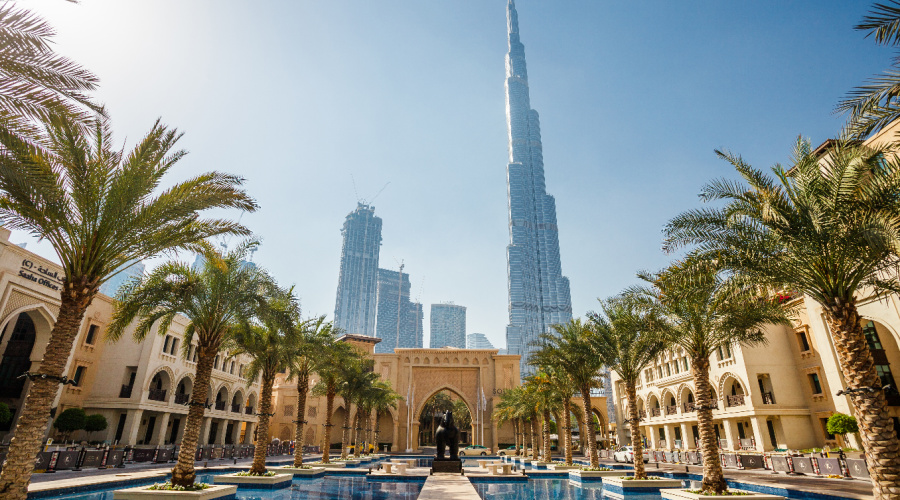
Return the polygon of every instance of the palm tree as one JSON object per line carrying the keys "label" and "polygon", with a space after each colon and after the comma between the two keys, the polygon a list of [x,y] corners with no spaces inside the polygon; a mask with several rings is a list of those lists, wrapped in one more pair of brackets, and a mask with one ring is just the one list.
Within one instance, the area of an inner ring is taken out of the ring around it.
{"label": "palm tree", "polygon": [[253,359],[246,367],[245,377],[249,381],[261,380],[258,423],[253,463],[249,471],[251,475],[262,475],[266,473],[265,461],[269,439],[269,418],[275,414],[272,410],[272,391],[276,375],[293,365],[296,352],[295,345],[299,340],[295,326],[299,312],[299,306],[292,289],[284,290],[275,289],[267,298],[265,306],[256,316],[252,322],[240,324],[235,327],[227,344],[231,349],[230,356],[248,355]]}
{"label": "palm tree", "polygon": [[900,213],[900,165],[892,147],[871,148],[853,142],[836,141],[824,156],[815,153],[807,141],[797,141],[791,170],[773,167],[774,178],[744,163],[738,156],[717,152],[737,169],[744,182],[715,181],[703,188],[703,200],[727,200],[722,208],[688,211],[671,220],[666,229],[666,248],[673,249],[695,244],[698,258],[714,258],[738,277],[774,290],[794,290],[821,304],[848,386],[845,391],[853,404],[877,497],[889,498],[900,492],[900,457],[897,436],[887,411],[883,383],[876,370],[857,309],[858,291],[863,289],[875,296],[900,292],[895,269],[900,260],[897,249],[900,244],[896,222]]}
{"label": "palm tree", "polygon": [[[785,308],[777,301],[764,299],[758,287],[741,287],[742,282],[731,279],[718,268],[714,260],[689,259],[673,263],[668,269],[656,274],[641,273],[640,277],[650,283],[650,287],[632,289],[633,299],[666,320],[652,322],[653,335],[658,335],[667,346],[680,346],[689,357],[698,401],[696,408],[704,471],[702,491],[720,493],[727,489],[718,453],[718,444],[713,426],[712,410],[716,405],[712,398],[712,388],[709,377],[710,357],[720,349],[730,349],[733,345],[752,346],[766,344],[766,338],[762,329],[769,324],[789,324]],[[610,310],[606,312],[627,325],[636,318],[623,318],[627,312]],[[635,455],[635,464],[642,460],[642,456]]]}
{"label": "palm tree", "polygon": [[296,331],[298,338],[294,346],[296,350],[293,356],[293,361],[289,368],[289,376],[297,379],[298,402],[295,435],[294,467],[303,467],[303,448],[304,438],[303,434],[306,414],[306,406],[309,389],[310,377],[314,370],[314,360],[327,340],[332,337],[333,322],[327,322],[324,315],[320,317],[304,321],[297,324]]}
{"label": "palm tree", "polygon": [[581,440],[587,440],[587,450],[590,458],[591,468],[599,468],[599,458],[596,446],[596,426],[592,417],[593,409],[590,397],[590,389],[598,387],[597,376],[603,366],[595,347],[589,325],[582,322],[579,317],[566,323],[552,326],[557,334],[541,334],[541,345],[539,358],[535,361],[544,366],[551,366],[563,372],[575,385],[581,394],[585,418]]}
{"label": "palm tree", "polygon": [[628,404],[627,413],[632,433],[632,443],[634,455],[634,478],[639,479],[647,479],[643,461],[643,450],[637,405],[636,386],[644,369],[666,348],[660,337],[654,334],[654,326],[660,322],[653,309],[640,308],[636,302],[626,297],[617,297],[600,302],[602,313],[590,313],[589,318],[597,352],[603,363],[618,374],[624,385]]}
{"label": "palm tree", "polygon": [[373,399],[372,407],[374,411],[373,442],[376,448],[378,447],[379,421],[380,415],[393,409],[396,410],[398,403],[402,398],[400,394],[393,390],[388,382],[384,381],[379,381],[377,385],[379,389],[376,396]]}
{"label": "palm tree", "polygon": [[[536,405],[536,411],[542,420],[541,434],[542,438],[542,447],[541,462],[551,462],[551,450],[550,431],[551,415],[558,413],[563,406],[564,397],[559,390],[559,386],[552,371],[539,369],[536,373],[526,378],[526,382],[524,386]],[[533,365],[533,359],[529,361]]]}
{"label": "palm tree", "polygon": [[43,19],[25,9],[19,8],[13,3],[6,3],[0,7],[0,97],[0,134],[19,134],[23,137],[35,138],[44,135],[34,122],[49,123],[64,116],[80,124],[88,122],[92,112],[103,112],[100,108],[92,103],[85,93],[96,89],[98,82],[97,77],[72,61],[55,53],[51,48],[51,39],[55,34],[53,28]]}
{"label": "palm tree", "polygon": [[332,335],[326,339],[317,354],[314,365],[315,371],[319,379],[313,389],[313,394],[319,396],[324,395],[326,399],[326,411],[322,447],[322,463],[330,463],[330,447],[334,400],[337,395],[342,373],[343,363],[352,362],[353,358],[359,356],[359,351],[346,342],[338,341],[336,336],[340,330],[332,327],[331,331]]}
{"label": "palm tree", "polygon": [[500,401],[495,406],[492,415],[492,419],[497,421],[498,427],[502,427],[503,423],[510,422],[513,424],[515,454],[518,455],[519,449],[519,432],[518,417],[515,410],[515,404],[513,400],[518,392],[518,388],[514,388],[503,392],[500,397]]}
{"label": "palm tree", "polygon": [[186,153],[172,150],[181,135],[157,122],[150,131],[128,155],[124,155],[113,145],[108,118],[97,117],[89,134],[69,120],[59,120],[47,126],[48,147],[43,149],[32,146],[0,130],[0,146],[6,150],[0,157],[0,225],[29,232],[50,242],[63,268],[59,313],[48,343],[39,371],[50,378],[37,378],[32,381],[0,478],[0,497],[24,499],[33,468],[33,461],[40,448],[49,413],[85,311],[104,282],[134,261],[177,249],[193,249],[205,238],[223,234],[248,234],[244,226],[221,219],[201,219],[198,214],[207,209],[231,207],[249,211],[256,210],[256,203],[240,189],[242,179],[217,172],[208,173],[156,193],[161,179]]}
{"label": "palm tree", "polygon": [[374,363],[372,359],[355,356],[344,361],[339,367],[339,380],[336,394],[341,396],[344,401],[345,409],[345,416],[342,435],[341,459],[348,459],[347,451],[351,438],[351,420],[353,416],[352,408],[358,400],[359,395],[372,383],[379,378],[373,371]]}
{"label": "palm tree", "polygon": [[[900,117],[900,61],[895,59],[890,69],[872,79],[865,85],[852,90],[839,104],[837,110],[850,113],[849,132],[857,138],[864,138],[878,132]],[[866,37],[872,36],[877,44],[896,47],[900,45],[900,6],[895,1],[890,3],[876,3],[869,14],[854,29],[867,32]]]}
{"label": "palm tree", "polygon": [[190,321],[184,333],[182,355],[187,356],[196,338],[197,367],[186,424],[177,463],[172,472],[172,483],[189,487],[195,480],[194,459],[205,409],[214,359],[231,338],[237,327],[265,309],[274,286],[270,277],[258,267],[244,264],[250,252],[256,245],[256,241],[245,241],[224,255],[208,244],[201,254],[206,262],[196,270],[182,262],[172,261],[164,263],[147,275],[126,284],[120,289],[113,319],[108,331],[109,339],[118,340],[127,327],[137,320],[134,332],[135,341],[141,341],[154,329],[163,336],[177,315],[184,315]]}

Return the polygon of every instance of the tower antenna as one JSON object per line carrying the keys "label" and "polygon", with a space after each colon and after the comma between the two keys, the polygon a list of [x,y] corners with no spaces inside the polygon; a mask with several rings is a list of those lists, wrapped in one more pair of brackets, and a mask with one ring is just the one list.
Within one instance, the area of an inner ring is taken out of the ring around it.
{"label": "tower antenna", "polygon": [[377,197],[381,194],[390,183],[391,182],[387,182],[372,198],[368,203],[373,203]]}
{"label": "tower antenna", "polygon": [[360,204],[364,203],[365,200],[361,199],[358,194],[357,185],[356,187],[355,179],[352,173],[350,173],[352,185],[353,187],[355,197]]}

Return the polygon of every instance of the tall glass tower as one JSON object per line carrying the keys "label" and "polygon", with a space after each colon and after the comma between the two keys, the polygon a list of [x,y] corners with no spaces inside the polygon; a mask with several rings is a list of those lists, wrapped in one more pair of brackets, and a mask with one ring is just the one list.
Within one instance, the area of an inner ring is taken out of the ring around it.
{"label": "tall glass tower", "polygon": [[509,50],[506,57],[506,101],[509,160],[507,170],[510,244],[507,248],[508,272],[509,324],[506,329],[508,354],[521,354],[522,373],[530,373],[531,369],[527,364],[532,344],[542,332],[549,332],[551,325],[570,321],[572,314],[569,280],[562,276],[555,199],[546,192],[538,111],[531,110],[524,47],[520,40],[517,11],[513,0],[509,0],[507,9]]}
{"label": "tall glass tower", "polygon": [[382,220],[374,214],[374,207],[360,202],[357,208],[346,217],[342,230],[343,240],[340,271],[334,318],[335,325],[346,333],[375,336],[377,280],[382,227]]}

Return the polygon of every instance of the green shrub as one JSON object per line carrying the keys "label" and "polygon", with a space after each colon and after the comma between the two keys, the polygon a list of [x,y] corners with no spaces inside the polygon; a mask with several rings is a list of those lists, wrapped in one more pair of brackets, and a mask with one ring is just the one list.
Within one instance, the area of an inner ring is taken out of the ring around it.
{"label": "green shrub", "polygon": [[99,414],[93,414],[86,417],[85,422],[84,430],[89,433],[98,432],[108,429],[108,424],[107,420],[103,415]]}
{"label": "green shrub", "polygon": [[828,434],[843,435],[859,432],[857,420],[852,416],[840,413],[835,413],[828,418],[826,426]]}
{"label": "green shrub", "polygon": [[4,403],[0,403],[0,424],[5,424],[11,421],[13,417],[13,414],[8,405]]}
{"label": "green shrub", "polygon": [[53,424],[53,427],[63,434],[67,438],[70,433],[84,429],[85,427],[87,417],[84,410],[81,408],[70,408],[65,410],[58,416]]}

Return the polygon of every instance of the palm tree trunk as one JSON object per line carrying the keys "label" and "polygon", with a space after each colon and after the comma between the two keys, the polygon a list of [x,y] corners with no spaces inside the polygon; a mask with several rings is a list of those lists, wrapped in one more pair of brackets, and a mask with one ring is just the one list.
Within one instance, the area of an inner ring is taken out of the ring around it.
{"label": "palm tree trunk", "polygon": [[254,459],[249,472],[254,475],[262,475],[266,473],[265,461],[267,448],[269,441],[269,432],[268,432],[271,409],[272,390],[275,377],[271,374],[264,374],[262,381],[261,395],[257,431],[256,446],[254,454]]}
{"label": "palm tree trunk", "polygon": [[342,436],[341,459],[343,460],[348,458],[347,452],[347,448],[349,443],[349,435],[350,427],[351,411],[350,404],[345,398],[345,404],[346,408],[344,420]]}
{"label": "palm tree trunk", "polygon": [[567,397],[564,401],[564,412],[563,423],[565,435],[565,465],[573,465],[573,454],[572,449],[573,443],[572,439],[571,418],[571,400]]}
{"label": "palm tree trunk", "polygon": [[520,427],[517,419],[513,417],[512,422],[514,430],[514,455],[518,457],[520,449],[519,444],[520,443],[519,439],[519,435]]}
{"label": "palm tree trunk", "polygon": [[[900,443],[891,418],[888,413],[884,390],[861,390],[849,394],[857,421],[875,496],[877,500],[900,498]],[[882,388],[881,381],[876,371],[874,361],[866,340],[855,302],[843,302],[836,300],[831,304],[825,305],[826,317],[847,383],[847,389]]]}
{"label": "palm tree trunk", "polygon": [[638,415],[636,390],[634,380],[626,380],[626,392],[628,407],[628,414],[630,417],[634,463],[634,475],[635,479],[646,479],[646,473],[643,460],[643,442],[641,438],[640,425],[640,416]]}
{"label": "palm tree trunk", "polygon": [[329,388],[326,394],[326,416],[325,429],[323,433],[322,459],[321,463],[330,463],[330,445],[332,422],[332,415],[335,393],[333,389]]}
{"label": "palm tree trunk", "polygon": [[702,491],[720,493],[727,489],[718,451],[718,444],[713,425],[712,409],[715,403],[712,398],[712,391],[709,378],[710,363],[708,357],[696,356],[692,360],[692,373],[695,384],[699,406],[696,407],[703,462],[703,472]]}
{"label": "palm tree trunk", "polygon": [[[51,407],[60,387],[58,381],[47,379],[33,379],[24,401],[24,408],[18,420],[6,459],[0,472],[0,498],[14,500],[26,500],[27,490],[34,468],[35,458],[41,449],[48,423]],[[96,292],[96,287],[89,287],[85,284],[65,282],[58,318],[52,329],[47,347],[39,368],[40,373],[55,376],[62,376],[85,312]],[[84,294],[83,289],[87,289],[91,291]]]}
{"label": "palm tree trunk", "polygon": [[544,410],[543,415],[543,427],[542,431],[543,443],[542,442],[543,451],[542,455],[543,457],[542,461],[550,463],[551,459],[550,425],[551,416],[549,410]]}
{"label": "palm tree trunk", "polygon": [[590,466],[595,469],[599,467],[599,458],[596,447],[596,428],[594,424],[593,413],[590,397],[590,386],[584,386],[579,389],[582,395],[584,410],[584,416],[585,424],[583,430],[588,434],[582,438],[587,442],[587,450],[589,454]]}
{"label": "palm tree trunk", "polygon": [[352,428],[350,431],[351,433],[350,443],[354,446],[354,455],[357,457],[361,456],[358,439],[359,435],[358,434],[360,407],[358,403],[357,406],[356,411],[354,412]]}
{"label": "palm tree trunk", "polygon": [[307,396],[308,392],[309,378],[309,373],[301,373],[298,377],[297,387],[298,389],[298,396],[297,419],[295,431],[295,440],[294,467],[301,467],[303,463],[303,448],[304,438],[303,434],[305,421]]}
{"label": "palm tree trunk", "polygon": [[[376,453],[379,453],[378,435],[379,433],[379,410],[375,409],[374,414],[372,428],[372,443],[374,447]],[[409,432],[409,429],[406,430]]]}
{"label": "palm tree trunk", "polygon": [[539,432],[537,428],[537,415],[534,415],[531,420],[531,429],[530,427],[531,436],[530,434],[532,445],[532,460],[537,461],[539,460],[539,442],[535,440],[536,435],[539,435]]}
{"label": "palm tree trunk", "polygon": [[178,461],[172,472],[172,485],[189,486],[195,482],[194,462],[207,401],[207,395],[210,385],[210,378],[214,359],[218,351],[218,346],[202,343],[198,346],[196,376],[192,390],[189,410],[184,432],[179,450]]}

